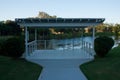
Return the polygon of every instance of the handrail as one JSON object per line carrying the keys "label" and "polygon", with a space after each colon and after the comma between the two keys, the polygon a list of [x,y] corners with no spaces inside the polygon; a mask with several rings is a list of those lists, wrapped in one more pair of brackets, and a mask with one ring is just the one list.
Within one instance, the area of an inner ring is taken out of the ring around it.
{"label": "handrail", "polygon": [[82,46],[84,47],[82,47],[84,51],[85,51],[91,55],[94,55],[94,52],[92,43],[84,41],[83,40],[83,45]]}
{"label": "handrail", "polygon": [[28,53],[29,55],[33,53],[37,48],[37,41],[36,40],[31,42],[30,42],[27,44],[28,48]]}
{"label": "handrail", "polygon": [[[76,48],[77,49],[81,49],[88,53],[89,53],[89,55],[93,56],[93,48],[92,43],[85,41],[78,41],[80,40],[76,41],[78,40],[74,41],[74,40],[69,41],[61,42],[61,40],[37,40],[30,42],[27,44],[28,48],[28,53],[29,55],[34,54],[32,53],[36,50],[40,50],[38,49],[43,50],[45,49],[48,50],[50,49],[51,51],[51,49],[64,50],[62,51],[70,49],[73,50]],[[62,47],[58,49],[56,47]]]}
{"label": "handrail", "polygon": [[[65,42],[62,42],[62,40],[38,40],[37,43],[43,45],[43,49],[56,49],[57,47],[61,47],[63,51],[64,50],[69,49],[74,49],[74,47],[79,46],[81,45],[81,41],[77,41],[77,42],[72,40],[67,42],[65,39]],[[77,44],[76,45],[76,43],[77,43]]]}
{"label": "handrail", "polygon": [[33,41],[28,43],[27,45],[30,45],[36,42],[36,40]]}

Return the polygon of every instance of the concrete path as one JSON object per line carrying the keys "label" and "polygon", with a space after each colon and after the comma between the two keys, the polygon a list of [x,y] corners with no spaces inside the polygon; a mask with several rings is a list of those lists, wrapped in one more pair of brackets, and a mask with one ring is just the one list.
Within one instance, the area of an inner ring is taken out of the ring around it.
{"label": "concrete path", "polygon": [[27,59],[30,61],[38,64],[43,66],[43,68],[42,72],[39,77],[38,80],[87,80],[87,79],[82,72],[79,67],[79,65],[80,65],[93,59],[40,59],[42,60],[34,59]]}
{"label": "concrete path", "polygon": [[32,54],[26,58],[27,60],[38,64],[42,66],[43,68],[42,72],[39,77],[38,80],[87,80],[87,79],[81,71],[79,67],[82,64],[89,61],[94,59],[95,58],[88,53],[81,49],[75,49],[73,50],[37,50]]}
{"label": "concrete path", "polygon": [[44,68],[43,71],[38,80],[88,80],[86,78],[80,70],[79,68]]}

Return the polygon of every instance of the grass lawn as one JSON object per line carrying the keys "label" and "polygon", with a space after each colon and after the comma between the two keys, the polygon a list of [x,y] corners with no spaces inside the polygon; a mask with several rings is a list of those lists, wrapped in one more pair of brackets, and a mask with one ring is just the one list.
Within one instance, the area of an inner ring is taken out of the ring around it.
{"label": "grass lawn", "polygon": [[99,58],[97,57],[94,61],[87,63],[84,64],[80,66],[81,69],[88,79],[89,80],[120,80],[120,46],[118,47],[117,47],[111,50],[105,58]]}
{"label": "grass lawn", "polygon": [[0,80],[37,80],[39,76],[42,69],[43,68],[38,65],[30,62],[29,62],[24,59],[22,59],[14,60],[8,57],[6,57],[0,56]]}

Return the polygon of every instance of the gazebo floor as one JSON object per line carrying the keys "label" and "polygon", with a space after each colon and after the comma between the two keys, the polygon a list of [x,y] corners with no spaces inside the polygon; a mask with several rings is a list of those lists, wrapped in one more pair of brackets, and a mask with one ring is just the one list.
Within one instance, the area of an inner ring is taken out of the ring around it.
{"label": "gazebo floor", "polygon": [[[32,62],[34,62],[38,64],[43,66],[44,67],[71,67],[75,66],[73,67],[77,66],[77,67],[82,64],[89,61],[94,59],[94,56],[92,56],[88,53],[81,49],[76,49],[72,50],[38,50],[34,51],[34,53],[27,57],[25,58],[28,60]],[[70,64],[72,63],[71,62],[76,64],[74,65],[75,64]],[[49,66],[47,65],[50,64]]]}
{"label": "gazebo floor", "polygon": [[85,51],[81,49],[75,49],[71,50],[36,50],[31,54],[29,54],[31,55],[26,58],[33,59],[86,59],[93,58],[93,56],[92,56],[88,53]]}

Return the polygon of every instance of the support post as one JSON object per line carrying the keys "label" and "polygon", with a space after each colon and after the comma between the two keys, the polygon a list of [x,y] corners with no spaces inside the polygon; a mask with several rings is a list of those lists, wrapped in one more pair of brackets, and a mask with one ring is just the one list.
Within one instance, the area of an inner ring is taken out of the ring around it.
{"label": "support post", "polygon": [[37,49],[37,29],[35,27],[35,49]]}
{"label": "support post", "polygon": [[28,55],[28,31],[26,26],[25,28],[25,57],[29,56]]}
{"label": "support post", "polygon": [[[93,49],[94,51],[94,45],[95,33],[95,26],[93,26],[93,36],[92,34],[93,38],[92,43]],[[95,55],[95,54],[94,53],[94,55]]]}
{"label": "support post", "polygon": [[83,33],[84,29],[83,27],[82,30],[82,36],[81,34],[82,40],[82,49],[84,44],[83,41],[83,35],[84,31]]}
{"label": "support post", "polygon": [[35,42],[37,39],[37,29],[35,27]]}
{"label": "support post", "polygon": [[73,51],[74,49],[74,29],[72,27],[73,34],[73,38],[72,42],[73,46]]}
{"label": "support post", "polygon": [[44,46],[45,44],[44,48],[46,49],[46,40],[44,40]]}

